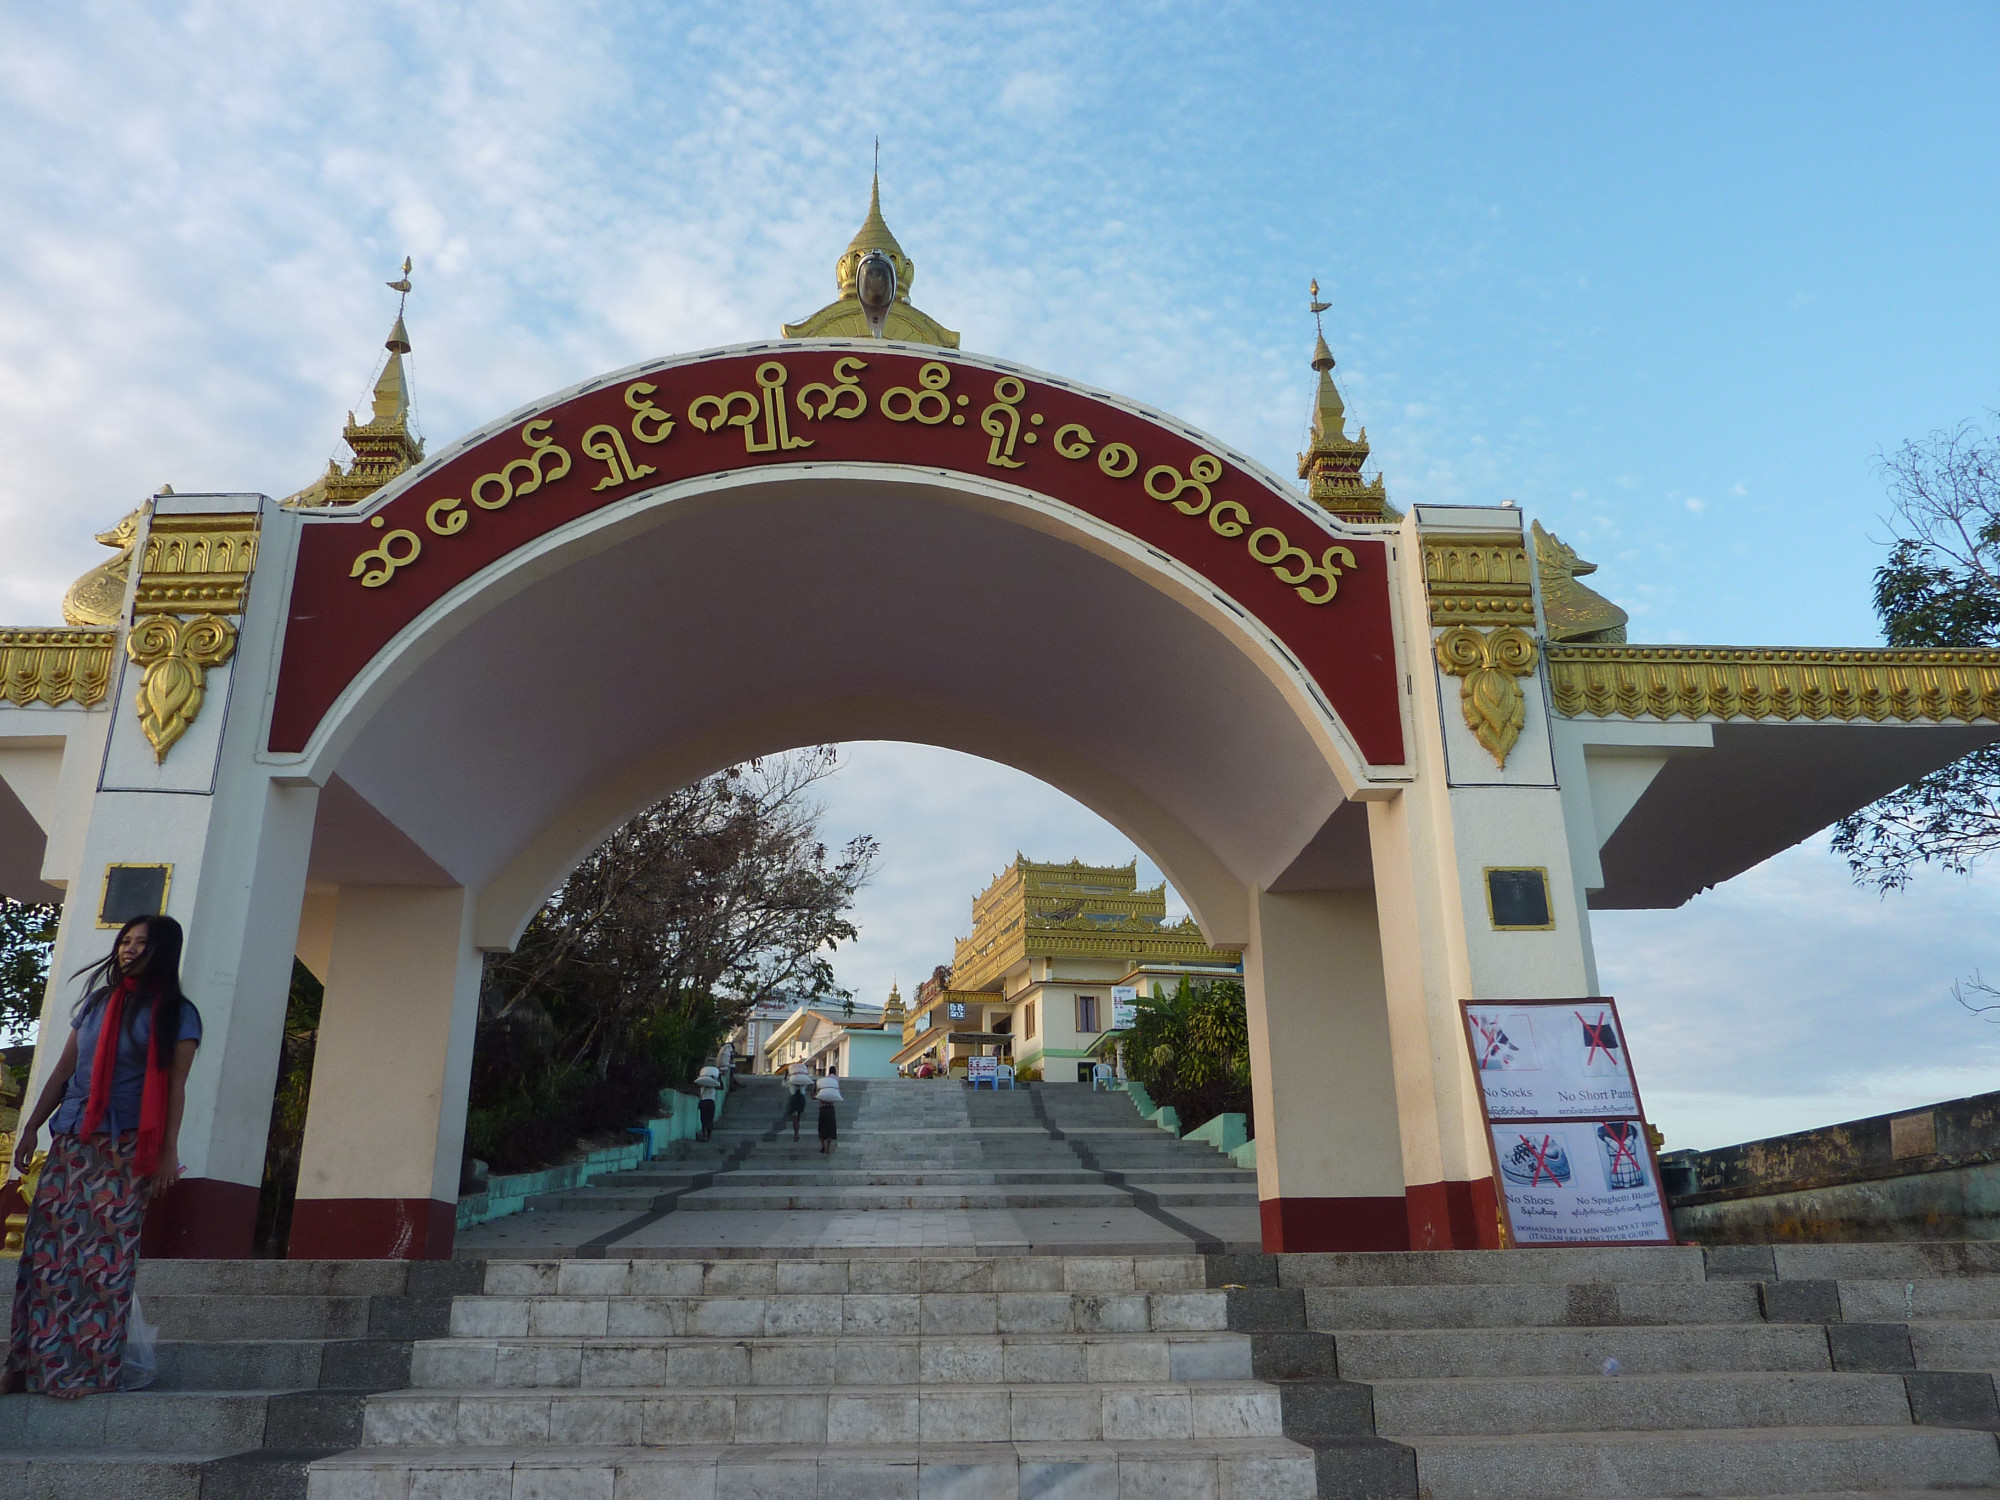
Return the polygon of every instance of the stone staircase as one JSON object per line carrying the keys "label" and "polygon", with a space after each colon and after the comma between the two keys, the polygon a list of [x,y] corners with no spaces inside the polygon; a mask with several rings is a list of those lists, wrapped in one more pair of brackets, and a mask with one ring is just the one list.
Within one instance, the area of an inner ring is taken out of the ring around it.
{"label": "stone staircase", "polygon": [[978,1092],[949,1081],[851,1080],[844,1082],[839,1144],[831,1155],[820,1154],[810,1105],[796,1143],[783,1114],[785,1091],[777,1079],[751,1079],[735,1090],[710,1142],[678,1142],[671,1156],[576,1189],[531,1201],[531,1213],[929,1210],[1221,1207],[1256,1208],[1256,1177],[1206,1145],[1177,1139],[1141,1120],[1129,1096],[1074,1086]]}
{"label": "stone staircase", "polygon": [[165,1261],[141,1264],[139,1282],[141,1309],[158,1328],[159,1381],[146,1391],[61,1402],[37,1396],[0,1397],[0,1494],[47,1500],[103,1496],[131,1500],[262,1500],[305,1495],[308,1463],[362,1442],[364,1403],[368,1393],[407,1385],[415,1341],[448,1332],[454,1293],[478,1290],[484,1268],[477,1263]]}
{"label": "stone staircase", "polygon": [[[1269,1256],[1197,1247],[1173,1233],[1174,1253],[1005,1253],[903,1248],[889,1232],[864,1245],[732,1245],[725,1254],[613,1250],[621,1229],[560,1253],[444,1263],[162,1262],[141,1268],[145,1309],[164,1331],[160,1389],[64,1404],[32,1396],[0,1399],[0,1495],[175,1500],[848,1500],[1307,1500],[1308,1496],[1504,1500],[1547,1497],[2000,1495],[2000,1243]],[[979,1211],[895,1205],[1069,1192],[1116,1195],[1116,1206],[1040,1210],[1072,1236],[1135,1208],[1175,1220],[1174,1194],[1244,1189],[1219,1154],[1136,1125],[1129,1100],[1069,1086],[995,1094],[916,1082],[852,1087],[836,1155],[821,1159],[810,1132],[794,1147],[777,1090],[745,1089],[713,1142],[544,1207],[549,1223],[620,1226],[688,1208],[690,1223],[732,1218],[687,1202],[718,1191],[844,1207],[743,1210],[742,1218],[896,1224]]]}
{"label": "stone staircase", "polygon": [[418,1343],[408,1389],[367,1399],[362,1447],[312,1466],[313,1500],[398,1500],[429,1494],[651,1496],[738,1500],[795,1495],[1085,1497],[1101,1500],[1277,1500],[1371,1496],[1482,1500],[1540,1497],[1890,1495],[1947,1490],[1999,1495],[2000,1246],[1857,1246],[1749,1251],[1654,1250],[1282,1256],[491,1262],[482,1294],[456,1300],[450,1336]]}

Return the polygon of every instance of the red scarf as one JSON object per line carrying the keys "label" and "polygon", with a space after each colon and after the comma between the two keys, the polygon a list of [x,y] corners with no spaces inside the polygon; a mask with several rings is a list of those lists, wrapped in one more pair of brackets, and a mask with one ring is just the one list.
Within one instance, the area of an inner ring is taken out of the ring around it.
{"label": "red scarf", "polygon": [[[90,1089],[81,1121],[81,1134],[92,1135],[107,1111],[115,1081],[117,1054],[127,1001],[136,998],[136,980],[129,976],[122,978],[105,999],[94,1055]],[[154,1172],[166,1133],[170,1084],[168,1070],[158,1064],[158,1040],[150,1037],[146,1045],[146,1060],[135,1159],[139,1176],[148,1177]],[[161,1024],[161,1007],[155,1006],[154,1026]]]}

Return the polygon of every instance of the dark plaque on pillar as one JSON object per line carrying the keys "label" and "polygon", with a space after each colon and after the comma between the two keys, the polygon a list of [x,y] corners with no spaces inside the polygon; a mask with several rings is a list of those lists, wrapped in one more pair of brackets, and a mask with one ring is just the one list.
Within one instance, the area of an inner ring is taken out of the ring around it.
{"label": "dark plaque on pillar", "polygon": [[164,912],[171,879],[172,864],[113,864],[106,867],[97,926],[104,928],[115,928],[134,918],[158,915]]}
{"label": "dark plaque on pillar", "polygon": [[1484,870],[1492,928],[1501,931],[1548,931],[1554,927],[1546,868],[1536,867],[1512,868],[1488,867]]}

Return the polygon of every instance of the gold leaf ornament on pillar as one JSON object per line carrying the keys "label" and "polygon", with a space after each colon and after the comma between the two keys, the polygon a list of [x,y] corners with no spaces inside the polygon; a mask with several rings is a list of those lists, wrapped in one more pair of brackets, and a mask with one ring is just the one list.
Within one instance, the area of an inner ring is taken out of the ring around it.
{"label": "gold leaf ornament on pillar", "polygon": [[1538,649],[1532,637],[1516,626],[1502,626],[1485,632],[1465,625],[1444,630],[1435,643],[1436,661],[1445,673],[1462,679],[1461,706],[1469,728],[1502,768],[1525,723],[1525,700],[1519,679],[1535,670]]}
{"label": "gold leaf ornament on pillar", "polygon": [[142,727],[160,762],[199,714],[205,696],[206,671],[229,660],[234,650],[238,633],[229,622],[211,613],[184,621],[168,614],[141,617],[125,641],[129,658],[145,670],[135,703]]}

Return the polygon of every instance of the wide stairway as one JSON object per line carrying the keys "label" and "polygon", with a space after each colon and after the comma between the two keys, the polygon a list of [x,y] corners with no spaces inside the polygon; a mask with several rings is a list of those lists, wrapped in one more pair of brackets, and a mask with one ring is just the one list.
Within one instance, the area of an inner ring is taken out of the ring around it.
{"label": "wide stairway", "polygon": [[817,1106],[809,1105],[796,1142],[784,1113],[785,1091],[775,1078],[752,1079],[732,1093],[709,1143],[681,1143],[673,1157],[530,1203],[530,1212],[462,1235],[459,1253],[485,1256],[823,1254],[872,1250],[951,1250],[991,1254],[1173,1254],[1258,1248],[1256,1177],[1206,1145],[1178,1139],[1141,1119],[1128,1095],[1069,1084],[994,1092],[944,1080],[848,1080],[839,1106],[839,1139],[831,1154],[822,1154],[815,1134]]}
{"label": "wide stairway", "polygon": [[[412,1267],[389,1262],[155,1263],[142,1268],[143,1305],[164,1330],[161,1389],[65,1404],[33,1396],[0,1399],[0,1494],[188,1500],[821,1500],[1249,1500],[1594,1497],[2000,1494],[2000,1244],[1289,1255],[1195,1251],[1177,1233],[1173,1252],[855,1247],[802,1239],[711,1254],[600,1244]],[[616,1221],[1057,1212],[908,1206],[909,1195],[1120,1191],[1123,1205],[1059,1213],[1130,1215],[1135,1188],[1168,1216],[1204,1211],[1168,1197],[1206,1189],[1186,1142],[1145,1166],[1127,1101],[1064,1086],[995,1096],[924,1084],[854,1090],[832,1162],[749,1110],[694,1159],[601,1190],[632,1199],[582,1212]],[[726,1180],[759,1208],[687,1208]],[[553,1204],[522,1218],[563,1221],[580,1210]]]}

